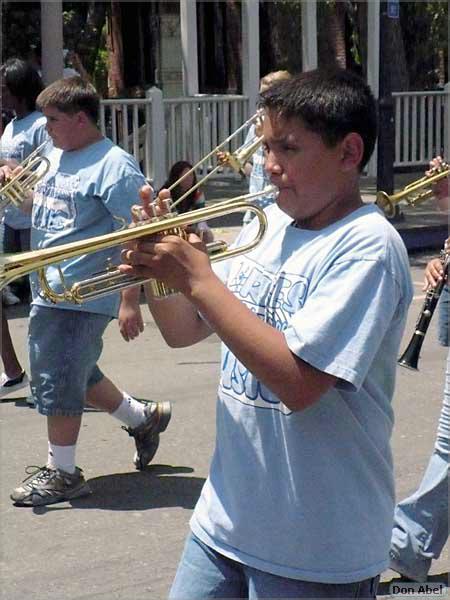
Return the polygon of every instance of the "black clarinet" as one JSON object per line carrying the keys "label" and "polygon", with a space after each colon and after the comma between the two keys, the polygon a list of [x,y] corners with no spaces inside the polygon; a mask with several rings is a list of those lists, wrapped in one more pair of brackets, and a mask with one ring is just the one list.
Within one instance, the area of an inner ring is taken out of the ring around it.
{"label": "black clarinet", "polygon": [[441,251],[441,259],[444,273],[442,279],[433,287],[428,290],[412,337],[406,349],[402,355],[398,360],[398,364],[404,367],[414,370],[418,370],[418,365],[419,357],[423,342],[434,312],[439,300],[442,291],[447,282],[450,254],[448,249]]}

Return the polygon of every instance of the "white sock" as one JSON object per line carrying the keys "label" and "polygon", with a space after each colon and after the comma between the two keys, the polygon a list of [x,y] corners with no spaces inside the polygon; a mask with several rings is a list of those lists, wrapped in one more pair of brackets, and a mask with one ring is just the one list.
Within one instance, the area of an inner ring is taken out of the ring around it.
{"label": "white sock", "polygon": [[75,472],[75,461],[76,445],[66,446],[61,446],[53,444],[49,440],[48,445],[48,457],[47,466],[56,469],[60,469],[71,474]]}
{"label": "white sock", "polygon": [[123,400],[119,406],[111,415],[122,422],[129,427],[134,428],[143,423],[146,417],[144,410],[146,405],[136,400],[125,392],[123,392]]}

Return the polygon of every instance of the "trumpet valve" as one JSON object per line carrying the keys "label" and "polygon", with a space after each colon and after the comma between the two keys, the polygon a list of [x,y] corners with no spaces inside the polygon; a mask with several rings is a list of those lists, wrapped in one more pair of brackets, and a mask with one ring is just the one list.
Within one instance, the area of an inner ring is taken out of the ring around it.
{"label": "trumpet valve", "polygon": [[[163,282],[158,280],[153,279],[149,281],[150,292],[155,299],[161,299],[177,293],[177,290],[170,288]],[[187,231],[182,227],[169,227],[166,229],[162,230],[157,234],[162,236],[175,235],[186,240],[187,238]],[[156,216],[149,220],[152,222],[164,222],[164,220],[169,220],[176,216],[176,214],[171,212],[167,212],[160,216]],[[163,201],[167,210],[169,210],[170,204],[170,200]]]}

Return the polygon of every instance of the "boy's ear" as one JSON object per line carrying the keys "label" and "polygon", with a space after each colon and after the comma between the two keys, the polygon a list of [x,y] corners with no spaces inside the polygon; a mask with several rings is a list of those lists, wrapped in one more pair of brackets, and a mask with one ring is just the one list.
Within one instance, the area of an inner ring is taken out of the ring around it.
{"label": "boy's ear", "polygon": [[343,169],[347,171],[357,168],[358,169],[363,157],[364,149],[364,143],[360,135],[355,132],[351,132],[345,136],[341,143],[341,161]]}

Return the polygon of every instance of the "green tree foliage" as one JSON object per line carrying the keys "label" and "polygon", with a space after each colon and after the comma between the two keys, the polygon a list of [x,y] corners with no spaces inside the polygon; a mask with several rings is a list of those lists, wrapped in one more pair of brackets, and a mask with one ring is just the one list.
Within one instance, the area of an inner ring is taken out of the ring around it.
{"label": "green tree foliage", "polygon": [[65,2],[63,16],[65,47],[75,51],[79,55],[84,67],[91,77],[94,84],[102,95],[107,90],[107,77],[108,65],[105,33],[108,2]]}
{"label": "green tree foliage", "polygon": [[[435,89],[448,81],[448,44],[449,2],[445,0],[429,2],[401,0],[400,5],[400,20],[391,25],[388,39],[398,67],[398,75],[395,79],[401,89]],[[317,0],[319,66],[334,62],[365,73],[367,57],[367,0]],[[106,22],[111,3],[99,1],[79,2],[63,2],[64,46],[78,53],[84,66],[101,93],[105,93],[108,69],[111,62],[106,43]],[[276,69],[288,69],[294,73],[302,70],[302,0],[260,0],[261,70],[261,75]],[[40,2],[3,1],[2,3],[2,61],[15,55],[27,59],[32,46],[40,46]],[[239,60],[234,54],[241,51],[236,29],[239,18],[239,0],[226,0],[222,22],[216,22],[215,34],[227,48],[222,48],[223,60],[237,67],[228,74],[232,89],[240,88]],[[217,32],[222,23],[225,33]],[[123,2],[125,20],[127,2]]]}
{"label": "green tree foliage", "polygon": [[449,3],[445,1],[437,1],[433,2],[401,2],[400,18],[409,74],[410,88],[415,90],[426,89],[433,89],[449,80],[448,67]]}
{"label": "green tree foliage", "polygon": [[2,62],[11,57],[16,57],[27,59],[33,46],[38,46],[40,43],[40,29],[41,13],[40,2],[3,2],[2,10],[1,55]]}
{"label": "green tree foliage", "polygon": [[302,5],[302,0],[260,0],[260,49],[261,55],[260,60],[262,76],[272,71],[286,69],[293,73],[302,71],[302,25],[301,21]]}

